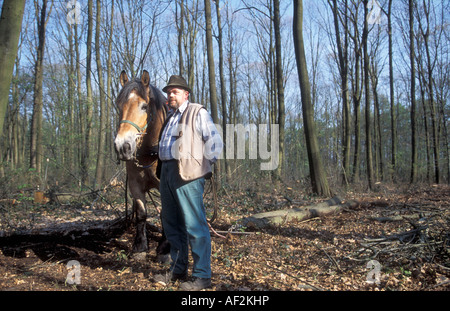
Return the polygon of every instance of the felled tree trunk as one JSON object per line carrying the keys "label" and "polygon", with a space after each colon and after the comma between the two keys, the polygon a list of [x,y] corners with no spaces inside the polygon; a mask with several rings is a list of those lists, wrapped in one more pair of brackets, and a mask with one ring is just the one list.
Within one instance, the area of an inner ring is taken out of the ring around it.
{"label": "felled tree trunk", "polygon": [[332,214],[340,212],[343,208],[354,207],[359,203],[354,201],[344,202],[337,196],[324,202],[312,205],[296,208],[280,210],[256,214],[252,216],[243,219],[242,222],[243,226],[253,229],[262,229],[280,225],[295,220],[300,221]]}

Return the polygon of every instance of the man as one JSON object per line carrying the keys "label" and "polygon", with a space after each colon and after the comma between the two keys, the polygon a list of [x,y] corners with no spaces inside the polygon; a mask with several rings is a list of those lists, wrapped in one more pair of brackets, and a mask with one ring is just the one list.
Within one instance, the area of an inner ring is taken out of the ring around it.
{"label": "man", "polygon": [[[162,89],[167,93],[168,103],[171,111],[162,130],[159,145],[159,155],[161,163],[158,171],[160,175],[160,189],[162,205],[162,222],[165,234],[171,246],[171,265],[170,272],[155,277],[155,281],[167,283],[173,281],[180,280],[185,281],[179,286],[183,290],[200,290],[211,286],[211,242],[209,228],[207,223],[203,201],[203,196],[205,180],[211,176],[212,172],[211,166],[215,163],[223,147],[223,143],[210,115],[203,106],[189,102],[188,98],[191,91],[186,82],[181,76],[170,76],[168,85]],[[192,281],[187,281],[188,261],[188,253],[190,245],[193,260]]]}

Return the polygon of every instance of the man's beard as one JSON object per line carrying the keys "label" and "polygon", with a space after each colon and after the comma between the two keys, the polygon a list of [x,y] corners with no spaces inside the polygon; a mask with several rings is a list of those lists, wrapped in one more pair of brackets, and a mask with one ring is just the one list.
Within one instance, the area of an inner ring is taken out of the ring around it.
{"label": "man's beard", "polygon": [[177,108],[178,110],[178,104],[176,100],[169,100],[168,103],[169,107],[176,110]]}

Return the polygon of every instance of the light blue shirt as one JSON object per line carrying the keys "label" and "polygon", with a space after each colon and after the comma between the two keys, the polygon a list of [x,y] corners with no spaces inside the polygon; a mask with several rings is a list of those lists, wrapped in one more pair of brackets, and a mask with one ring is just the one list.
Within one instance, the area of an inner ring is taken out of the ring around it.
{"label": "light blue shirt", "polygon": [[[205,143],[208,142],[209,147],[204,149],[204,157],[210,160],[211,163],[215,163],[223,149],[223,141],[210,115],[206,109],[200,109],[197,117],[195,126],[197,131],[202,134],[202,138]],[[185,101],[176,111],[169,115],[169,119],[163,131],[159,145],[159,156],[162,161],[166,161],[175,159],[175,157],[172,153],[172,147],[175,142],[177,137],[176,128],[177,128],[182,115],[186,109],[190,101]]]}

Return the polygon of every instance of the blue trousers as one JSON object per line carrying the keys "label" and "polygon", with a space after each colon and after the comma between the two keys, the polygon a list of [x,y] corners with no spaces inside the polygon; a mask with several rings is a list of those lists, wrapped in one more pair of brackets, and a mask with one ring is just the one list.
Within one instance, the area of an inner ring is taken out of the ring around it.
{"label": "blue trousers", "polygon": [[163,162],[161,170],[160,188],[162,207],[162,222],[165,234],[170,243],[172,263],[171,270],[175,273],[179,274],[187,272],[188,266],[188,253],[190,245],[193,259],[193,267],[192,276],[202,278],[211,278],[211,239],[203,202],[203,196],[205,179],[201,178],[196,180],[187,182],[182,180],[178,172],[178,165],[177,161]]}

